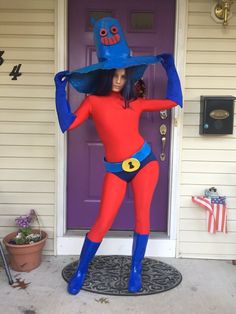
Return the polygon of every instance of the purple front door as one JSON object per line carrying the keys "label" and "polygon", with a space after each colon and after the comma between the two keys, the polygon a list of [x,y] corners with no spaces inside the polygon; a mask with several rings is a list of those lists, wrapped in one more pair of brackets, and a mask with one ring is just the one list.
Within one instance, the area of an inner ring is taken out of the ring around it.
{"label": "purple front door", "polygon": [[[174,42],[175,8],[175,0],[160,1],[156,0],[136,1],[128,0],[110,1],[106,0],[92,1],[85,1],[69,0],[69,40],[68,44],[69,54],[69,69],[76,69],[97,62],[95,49],[93,45],[93,35],[89,21],[91,16],[97,17],[110,16],[118,18],[124,29],[127,41],[134,55],[154,55],[166,52],[172,53]],[[103,164],[104,151],[91,118],[80,127],[68,133],[68,156],[67,179],[67,229],[89,229],[94,222],[99,209],[102,180],[105,172]],[[166,119],[162,120],[159,112],[142,114],[140,128],[144,138],[150,143],[155,154],[158,158],[160,166],[160,174],[158,186],[155,192],[151,208],[151,231],[167,231],[168,198],[170,135],[171,111],[168,110]],[[144,77],[147,89],[147,98],[163,98],[165,94],[165,73],[159,64],[149,66]],[[111,230],[133,230],[134,222],[132,192],[130,186]],[[164,161],[160,161],[161,145],[160,124],[165,124],[167,128],[165,153],[166,157]],[[71,106],[76,109],[85,95],[80,95],[71,88],[69,94]]]}

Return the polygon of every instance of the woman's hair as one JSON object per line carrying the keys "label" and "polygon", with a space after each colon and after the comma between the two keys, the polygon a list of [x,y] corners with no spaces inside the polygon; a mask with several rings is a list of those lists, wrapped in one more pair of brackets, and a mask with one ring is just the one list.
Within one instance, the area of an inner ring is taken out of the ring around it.
{"label": "woman's hair", "polygon": [[[92,93],[93,95],[104,96],[108,95],[112,90],[112,82],[116,69],[113,69],[109,70],[97,70],[96,73],[96,83],[94,83],[95,87],[94,91]],[[129,103],[137,98],[135,86],[134,87],[135,82],[132,78],[132,74],[135,68],[131,67],[130,68],[126,68],[125,71],[126,81],[124,86],[120,93],[123,97],[125,102],[124,107],[124,108],[128,108],[129,107]]]}

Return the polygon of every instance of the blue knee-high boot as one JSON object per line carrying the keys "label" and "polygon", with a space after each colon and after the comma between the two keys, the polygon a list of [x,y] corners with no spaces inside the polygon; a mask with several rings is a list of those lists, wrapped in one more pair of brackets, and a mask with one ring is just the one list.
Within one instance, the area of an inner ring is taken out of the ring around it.
{"label": "blue knee-high boot", "polygon": [[142,269],[142,261],[144,257],[148,240],[149,235],[142,235],[135,232],[134,233],[133,240],[132,255],[132,259],[130,275],[128,287],[128,291],[131,292],[138,292],[142,287],[142,273],[141,275]]}
{"label": "blue knee-high boot", "polygon": [[93,258],[97,251],[99,247],[101,242],[92,242],[92,241],[88,239],[87,235],[86,235],[82,249],[81,253],[80,258],[76,272],[70,280],[68,284],[67,290],[69,293],[74,295],[78,293],[83,285],[83,284],[85,280],[89,265],[89,264]]}

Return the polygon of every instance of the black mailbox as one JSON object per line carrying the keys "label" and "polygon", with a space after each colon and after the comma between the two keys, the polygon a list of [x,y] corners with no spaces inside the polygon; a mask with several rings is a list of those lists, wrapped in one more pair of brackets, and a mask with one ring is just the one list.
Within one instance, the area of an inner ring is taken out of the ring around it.
{"label": "black mailbox", "polygon": [[201,96],[200,103],[200,134],[233,134],[234,104],[235,97],[231,96]]}

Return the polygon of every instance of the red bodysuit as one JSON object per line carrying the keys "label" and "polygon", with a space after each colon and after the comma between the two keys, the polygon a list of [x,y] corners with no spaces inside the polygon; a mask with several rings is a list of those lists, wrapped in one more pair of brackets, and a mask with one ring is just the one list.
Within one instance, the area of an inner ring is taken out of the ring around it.
{"label": "red bodysuit", "polygon": [[[86,98],[75,112],[76,118],[69,128],[69,130],[76,128],[81,124],[90,116],[93,118],[97,132],[104,146],[106,160],[110,162],[119,162],[130,157],[141,148],[144,143],[144,139],[139,132],[139,122],[141,113],[147,111],[158,111],[172,108],[177,104],[171,100],[165,99],[160,100],[144,99],[140,98],[130,103],[130,108],[124,108],[124,100],[120,94],[116,92],[112,92],[107,96],[99,96],[91,95]],[[128,183],[121,179],[111,172],[107,172],[104,179],[99,215],[87,236],[92,242],[101,242],[106,232],[110,229],[112,225],[125,194]],[[148,234],[150,229],[149,214],[152,197],[158,180],[159,172],[159,166],[157,160],[150,162],[136,174],[131,183],[134,194],[135,218],[135,232],[142,234]]]}

